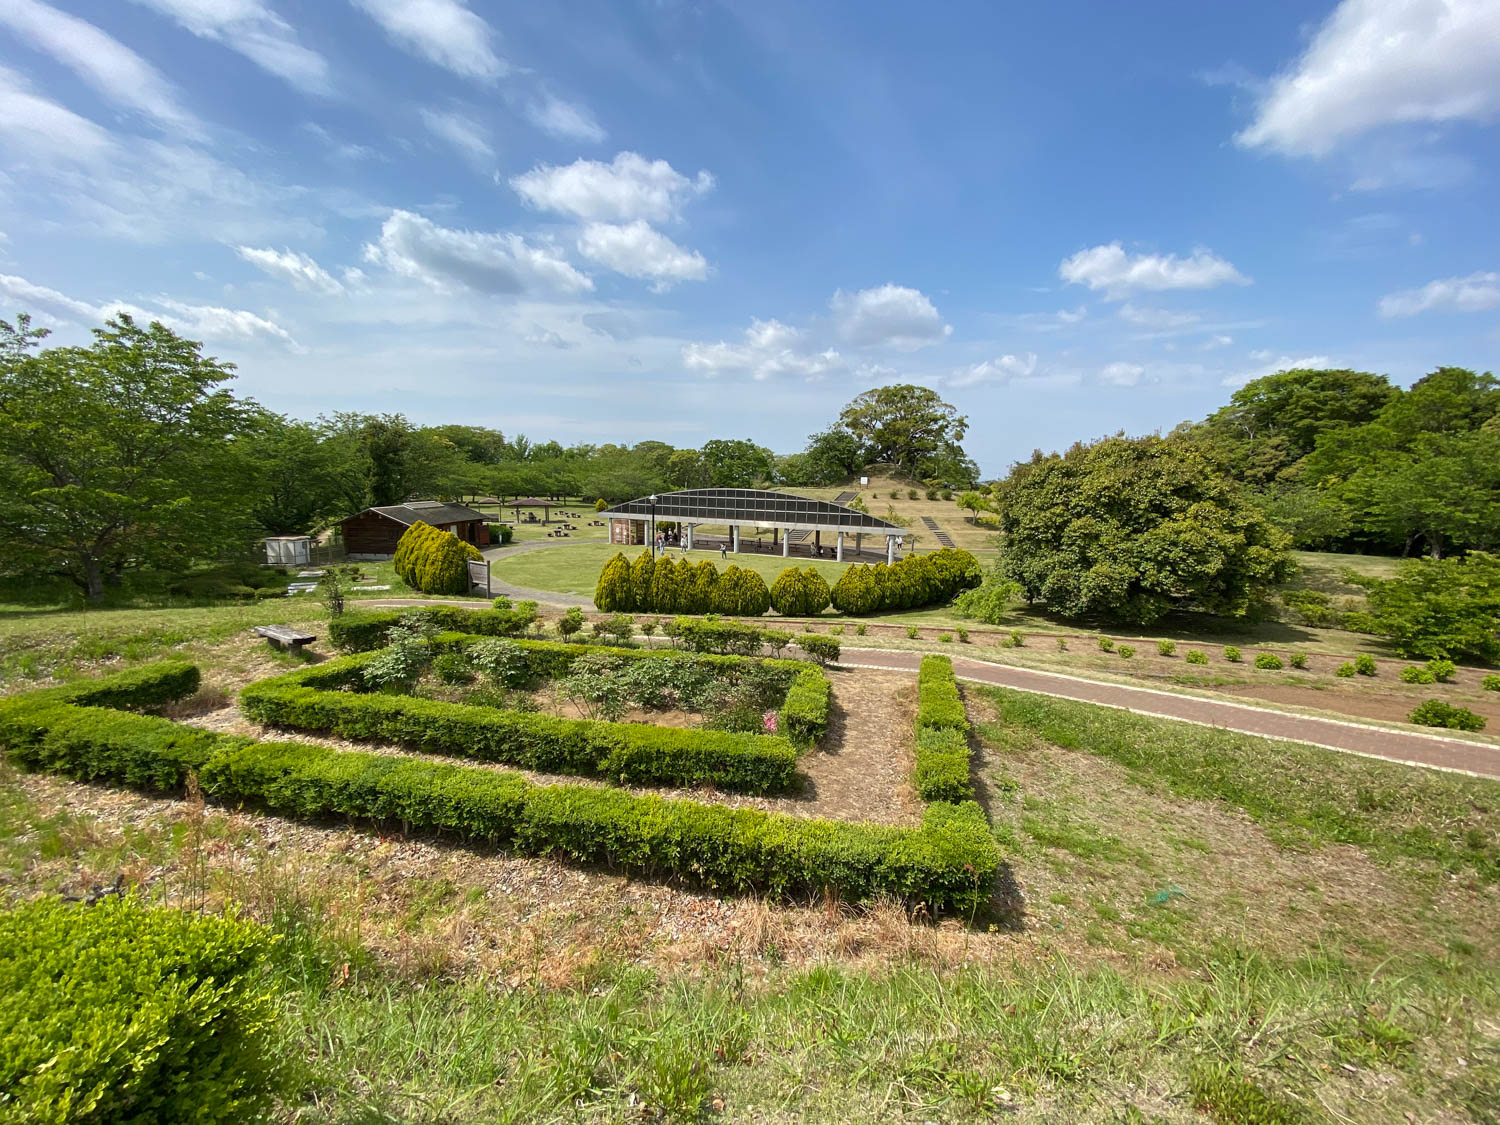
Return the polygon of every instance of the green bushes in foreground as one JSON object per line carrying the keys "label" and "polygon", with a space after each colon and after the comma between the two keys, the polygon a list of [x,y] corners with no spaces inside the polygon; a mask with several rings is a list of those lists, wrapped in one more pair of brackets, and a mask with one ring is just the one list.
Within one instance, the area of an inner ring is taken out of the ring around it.
{"label": "green bushes in foreground", "polygon": [[966,801],[973,797],[968,739],[969,728],[950,657],[928,655],[923,658],[919,674],[919,696],[916,726],[914,784],[923,801],[950,802]]}
{"label": "green bushes in foreground", "polygon": [[1472,732],[1483,731],[1487,724],[1486,719],[1471,710],[1436,699],[1429,699],[1420,704],[1409,713],[1408,720],[1414,724]]}
{"label": "green bushes in foreground", "polygon": [[920,667],[918,682],[918,702],[917,725],[926,728],[951,729],[966,733],[969,729],[964,707],[953,671],[951,659],[945,656],[928,655],[923,657]]}
{"label": "green bushes in foreground", "polygon": [[[178,726],[162,718],[55,704],[41,707],[0,708],[0,741],[20,764],[98,780],[133,783],[131,777],[176,778],[179,792],[189,767],[198,773],[206,793],[218,800],[253,802],[287,815],[312,818],[347,817],[404,824],[410,831],[447,833],[522,853],[551,854],[657,877],[676,875],[708,887],[784,894],[830,893],[850,901],[888,894],[937,909],[976,910],[988,897],[1000,858],[983,811],[973,802],[932,804],[918,829],[802,818],[586,786],[534,786],[516,773],[380,754],[344,752],[311,745],[263,743]],[[195,740],[187,754],[175,742],[185,731]]]}
{"label": "green bushes in foreground", "polygon": [[43,898],[0,913],[0,1120],[37,1123],[220,1122],[260,1120],[281,1083],[276,1007],[260,972],[272,939],[258,926],[232,918],[205,917],[170,908],[149,908],[132,898],[90,906]]}

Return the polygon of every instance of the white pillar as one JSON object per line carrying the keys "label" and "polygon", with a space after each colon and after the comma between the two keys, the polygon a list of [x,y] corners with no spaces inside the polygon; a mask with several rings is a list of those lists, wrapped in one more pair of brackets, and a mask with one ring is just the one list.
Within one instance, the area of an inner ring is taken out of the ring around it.
{"label": "white pillar", "polygon": [[687,550],[693,550],[693,533],[695,525],[686,523],[685,528],[686,539],[685,540]]}
{"label": "white pillar", "polygon": [[836,545],[836,561],[843,562],[843,553],[844,533],[840,530],[837,534]]}
{"label": "white pillar", "polygon": [[862,532],[855,532],[855,551],[857,557],[862,549]]}
{"label": "white pillar", "polygon": [[893,565],[895,558],[895,535],[886,535],[887,547],[887,565]]}
{"label": "white pillar", "polygon": [[740,530],[739,525],[731,525],[730,529],[731,535],[731,549],[733,553],[738,553],[740,549]]}
{"label": "white pillar", "polygon": [[782,557],[789,557],[790,537],[790,528],[782,528]]}

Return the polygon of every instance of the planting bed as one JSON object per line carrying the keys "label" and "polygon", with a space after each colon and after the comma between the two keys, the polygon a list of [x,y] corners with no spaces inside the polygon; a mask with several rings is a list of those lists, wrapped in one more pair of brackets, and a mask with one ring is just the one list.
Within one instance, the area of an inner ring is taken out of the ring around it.
{"label": "planting bed", "polygon": [[[891,775],[911,737],[899,682],[862,687],[836,672],[841,691],[812,663],[500,641],[523,654],[535,678],[560,679],[590,661],[613,661],[613,672],[639,666],[705,673],[718,683],[755,678],[781,691],[764,730],[682,728],[556,716],[414,695],[388,682],[375,691],[365,672],[399,663],[404,639],[393,644],[250,684],[240,695],[241,718],[194,726],[118,709],[156,707],[197,690],[197,672],[191,665],[167,664],[79,687],[15,697],[0,704],[0,740],[12,760],[28,768],[155,791],[181,792],[196,777],[208,797],[299,818],[402,825],[411,832],[451,836],[517,853],[542,854],[726,890],[757,890],[796,897],[829,893],[849,901],[889,894],[938,909],[972,910],[989,898],[999,858],[986,818],[958,784],[924,807],[904,804]],[[431,653],[462,657],[496,639],[451,633],[422,638]],[[837,698],[862,690],[888,703],[872,727],[863,709],[856,731]],[[270,725],[315,735],[310,742],[274,742],[258,737]],[[838,819],[768,810],[804,801],[798,813],[836,811]],[[687,790],[709,800],[664,795]],[[832,723],[835,743],[819,749]],[[845,758],[857,745],[867,758]]]}

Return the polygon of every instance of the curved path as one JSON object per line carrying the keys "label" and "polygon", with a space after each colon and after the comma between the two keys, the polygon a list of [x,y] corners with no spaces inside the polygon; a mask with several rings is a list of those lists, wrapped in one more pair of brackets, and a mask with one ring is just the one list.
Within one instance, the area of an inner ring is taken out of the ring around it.
{"label": "curved path", "polygon": [[[497,579],[491,574],[491,590],[494,595],[503,595],[516,600],[533,600],[542,605],[566,608],[576,606],[591,609],[593,604],[591,598],[518,586]],[[590,540],[534,540],[505,547],[485,549],[482,553],[487,561],[492,563],[534,551],[562,547]]]}
{"label": "curved path", "polygon": [[[1264,737],[1310,744],[1347,753],[1488,778],[1500,778],[1500,746],[1346,721],[1281,712],[1239,703],[1191,697],[1155,689],[1106,683],[1053,672],[985,662],[954,655],[954,670],[960,679],[1131,711],[1139,714],[1190,722]],[[844,648],[843,666],[916,672],[923,653],[893,650]]]}

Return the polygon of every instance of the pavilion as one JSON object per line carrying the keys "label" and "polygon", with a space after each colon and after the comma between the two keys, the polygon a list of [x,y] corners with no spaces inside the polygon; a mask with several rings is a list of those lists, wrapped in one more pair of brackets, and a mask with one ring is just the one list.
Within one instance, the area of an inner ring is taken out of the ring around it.
{"label": "pavilion", "polygon": [[864,535],[885,536],[887,564],[895,561],[896,539],[906,533],[903,527],[844,505],[774,491],[737,488],[713,488],[678,491],[645,497],[619,504],[600,513],[609,523],[611,543],[628,545],[652,542],[652,530],[648,525],[658,520],[678,523],[683,529],[683,545],[690,550],[694,545],[694,529],[701,525],[729,526],[729,551],[741,551],[741,527],[770,529],[783,557],[790,557],[794,535],[811,533],[819,550],[824,531],[835,536],[835,560],[843,561],[846,534],[854,535],[854,551],[858,555]]}
{"label": "pavilion", "polygon": [[514,509],[516,522],[520,523],[520,513],[522,508],[541,508],[544,514],[542,524],[550,524],[550,511],[556,507],[562,507],[562,504],[539,498],[529,497],[527,498],[518,498],[503,502],[503,507],[508,507]]}

